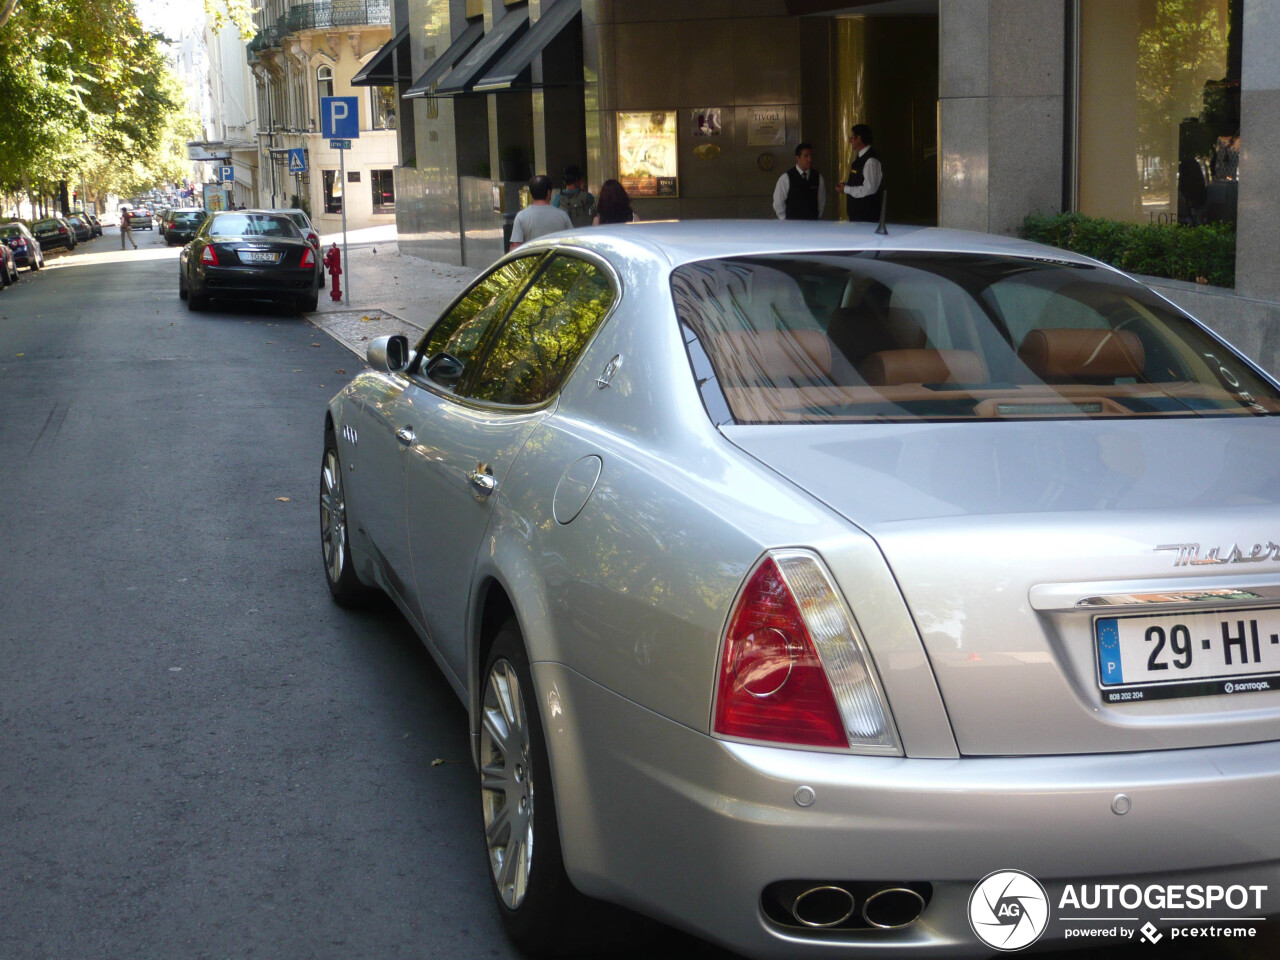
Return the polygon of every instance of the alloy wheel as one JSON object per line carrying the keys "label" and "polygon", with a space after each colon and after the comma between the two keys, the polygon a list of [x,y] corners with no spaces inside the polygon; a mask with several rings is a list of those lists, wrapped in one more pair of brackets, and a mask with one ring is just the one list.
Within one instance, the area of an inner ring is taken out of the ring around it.
{"label": "alloy wheel", "polygon": [[484,826],[491,870],[499,895],[507,908],[517,910],[525,898],[532,865],[534,816],[534,791],[529,722],[516,669],[510,661],[501,658],[494,663],[485,686],[480,737],[481,781]]}
{"label": "alloy wheel", "polygon": [[331,583],[338,584],[342,577],[346,560],[346,519],[345,502],[340,467],[335,449],[326,449],[322,470],[320,504],[322,543],[326,571]]}

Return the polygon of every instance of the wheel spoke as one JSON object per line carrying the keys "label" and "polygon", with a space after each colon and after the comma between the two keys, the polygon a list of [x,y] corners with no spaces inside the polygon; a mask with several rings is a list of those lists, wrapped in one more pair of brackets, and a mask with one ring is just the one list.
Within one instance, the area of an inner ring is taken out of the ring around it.
{"label": "wheel spoke", "polygon": [[509,803],[504,803],[495,813],[490,823],[486,825],[486,837],[491,849],[500,846],[509,846],[509,841],[511,834],[511,807]]}
{"label": "wheel spoke", "polygon": [[481,769],[481,790],[496,792],[505,792],[508,784],[507,772],[504,765],[486,764]]}
{"label": "wheel spoke", "polygon": [[503,759],[504,764],[514,759],[509,756],[509,731],[500,712],[487,706],[486,707],[481,718],[484,731],[488,733],[492,741],[492,745]]}

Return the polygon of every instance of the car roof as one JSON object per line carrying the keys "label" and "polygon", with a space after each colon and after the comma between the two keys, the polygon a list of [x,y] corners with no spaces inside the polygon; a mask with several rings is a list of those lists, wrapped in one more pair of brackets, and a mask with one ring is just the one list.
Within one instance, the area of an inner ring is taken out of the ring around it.
{"label": "car roof", "polygon": [[954,252],[1044,258],[1085,265],[1097,265],[1097,261],[1071,252],[1007,236],[940,228],[888,224],[887,234],[876,234],[876,224],[825,221],[732,220],[699,220],[691,221],[654,221],[580,228],[543,237],[517,248],[526,252],[534,247],[566,244],[595,251],[608,258],[640,257],[664,262],[671,267],[708,259],[794,253],[829,253],[868,251],[901,252]]}

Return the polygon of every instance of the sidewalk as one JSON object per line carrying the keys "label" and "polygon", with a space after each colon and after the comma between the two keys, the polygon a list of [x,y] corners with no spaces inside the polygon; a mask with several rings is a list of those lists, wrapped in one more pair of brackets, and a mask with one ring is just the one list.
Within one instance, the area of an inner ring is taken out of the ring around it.
{"label": "sidewalk", "polygon": [[[428,261],[399,253],[395,225],[388,225],[348,231],[348,261],[344,260],[341,282],[344,300],[335,302],[330,299],[328,274],[320,296],[318,312],[306,316],[313,324],[351,349],[363,361],[368,342],[381,336],[403,334],[413,343],[425,329],[480,271],[475,269]],[[341,250],[343,237],[339,233],[322,235],[322,254],[335,241]]]}

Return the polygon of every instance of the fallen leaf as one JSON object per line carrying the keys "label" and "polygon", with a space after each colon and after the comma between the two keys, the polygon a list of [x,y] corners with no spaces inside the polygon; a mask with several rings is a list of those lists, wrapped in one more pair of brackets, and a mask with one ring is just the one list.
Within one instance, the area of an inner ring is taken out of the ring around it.
{"label": "fallen leaf", "polygon": [[441,758],[437,758],[432,760],[430,765],[433,767],[437,767],[446,764],[456,764],[462,762],[458,760],[449,760]]}
{"label": "fallen leaf", "polygon": [[345,375],[346,373],[345,369],[338,369],[334,372],[336,373]]}
{"label": "fallen leaf", "polygon": [[321,346],[321,344],[319,343],[314,342],[310,344],[311,347],[315,347],[317,348]]}
{"label": "fallen leaf", "polygon": [[290,502],[291,498],[287,497],[278,497],[275,499],[279,502]]}

